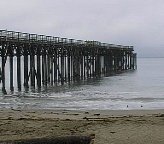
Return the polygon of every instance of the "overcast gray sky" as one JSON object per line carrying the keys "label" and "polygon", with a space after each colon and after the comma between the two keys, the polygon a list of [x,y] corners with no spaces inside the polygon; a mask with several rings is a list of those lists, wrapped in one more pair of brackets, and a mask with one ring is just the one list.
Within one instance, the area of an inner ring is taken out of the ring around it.
{"label": "overcast gray sky", "polygon": [[164,0],[0,0],[0,29],[5,29],[17,31],[50,35],[77,39],[88,40],[97,40],[102,42],[118,44],[127,45],[133,45],[135,49],[139,56],[155,56],[164,57]]}

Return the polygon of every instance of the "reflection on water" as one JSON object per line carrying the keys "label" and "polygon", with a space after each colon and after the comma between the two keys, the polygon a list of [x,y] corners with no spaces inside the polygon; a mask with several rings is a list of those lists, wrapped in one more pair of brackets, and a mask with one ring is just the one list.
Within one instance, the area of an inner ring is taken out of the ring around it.
{"label": "reflection on water", "polygon": [[141,58],[143,59],[138,59],[138,70],[125,73],[109,77],[105,77],[98,79],[92,79],[76,83],[68,84],[61,86],[42,88],[42,91],[40,92],[36,90],[31,90],[27,93],[23,92],[19,93],[18,92],[12,95],[2,96],[0,98],[0,108],[22,108],[45,109],[110,109],[114,110],[121,109],[160,109],[164,108],[164,78],[163,74],[164,68],[160,66],[164,64],[164,59],[156,58],[157,59],[151,58],[147,59]]}

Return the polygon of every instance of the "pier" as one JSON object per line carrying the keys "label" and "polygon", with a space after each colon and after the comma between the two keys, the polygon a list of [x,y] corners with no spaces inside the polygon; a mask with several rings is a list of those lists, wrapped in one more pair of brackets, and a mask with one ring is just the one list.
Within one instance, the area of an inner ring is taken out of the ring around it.
{"label": "pier", "polygon": [[[3,30],[0,30],[0,56],[1,60],[0,69],[0,81],[2,84],[2,92],[6,94],[6,78],[5,69],[6,65],[9,64],[9,75],[6,76],[9,77],[9,83],[10,91],[14,91],[14,80],[16,80],[17,84],[16,88],[19,92],[23,89],[27,89],[30,87],[39,89],[43,86],[53,85],[60,84],[68,83],[73,81],[77,81],[104,76],[110,76],[110,75],[129,70],[134,70],[137,68],[136,55],[134,52],[133,46],[125,46],[112,44],[102,43],[97,41],[93,41],[85,40],[87,41],[64,38],[57,37],[26,33]],[[14,64],[14,57],[16,60],[16,64]],[[14,78],[14,73],[16,73],[16,78]],[[7,64],[5,61],[9,61]],[[16,68],[16,71],[13,69]]]}

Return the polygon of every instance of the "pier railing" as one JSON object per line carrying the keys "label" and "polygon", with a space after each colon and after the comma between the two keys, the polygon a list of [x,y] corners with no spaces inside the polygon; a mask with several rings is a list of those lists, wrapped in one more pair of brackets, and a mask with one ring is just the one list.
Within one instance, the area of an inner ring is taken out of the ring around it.
{"label": "pier railing", "polygon": [[97,42],[99,41],[87,41],[71,39],[56,37],[43,35],[33,34],[19,32],[3,30],[0,30],[0,35],[1,39],[5,39],[7,41],[14,41],[25,42],[29,42],[34,43],[32,42],[45,43],[51,43],[56,44],[60,43],[71,44],[79,45],[90,46],[99,46],[109,48],[115,48],[122,49],[124,48],[129,49],[133,49],[133,46],[125,46],[112,44]]}
{"label": "pier railing", "polygon": [[[0,79],[2,83],[2,91],[6,94],[6,81],[5,77],[6,73],[5,70],[6,62],[9,61],[9,68],[10,90],[13,91],[14,89],[14,83],[13,85],[14,78],[13,71],[16,71],[17,75],[16,77],[18,90],[22,90],[22,83],[25,88],[31,87],[35,88],[36,86],[41,89],[41,86],[53,85],[57,83],[65,84],[66,82],[82,80],[94,77],[98,77],[103,75],[107,76],[121,71],[136,69],[136,54],[132,52],[134,51],[133,46],[128,46],[118,45],[114,44],[102,43],[98,41],[87,41],[64,38],[43,35],[33,34],[11,31],[4,30],[0,30],[0,54],[1,58],[0,75]],[[14,63],[13,58],[16,58],[16,70],[14,67]]]}

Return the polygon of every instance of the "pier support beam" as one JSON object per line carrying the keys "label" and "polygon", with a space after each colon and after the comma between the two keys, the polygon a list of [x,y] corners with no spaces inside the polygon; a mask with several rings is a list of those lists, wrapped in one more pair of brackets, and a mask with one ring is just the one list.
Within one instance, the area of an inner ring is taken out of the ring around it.
{"label": "pier support beam", "polygon": [[41,87],[41,64],[40,66],[41,63],[40,58],[41,60],[41,56],[40,51],[38,46],[37,53],[37,76],[36,74],[37,80],[37,85],[39,90]]}
{"label": "pier support beam", "polygon": [[2,43],[1,58],[2,56],[2,66],[1,64],[2,68],[1,78],[2,82],[2,90],[3,94],[7,94],[5,86],[5,66],[6,60],[5,56],[6,58],[5,49],[5,45],[6,44]]}
{"label": "pier support beam", "polygon": [[13,64],[13,47],[11,46],[9,46],[9,49],[10,53],[9,51],[10,55],[9,53],[10,61],[10,91],[13,92],[14,90],[14,88],[13,79],[14,81],[13,76],[13,67],[14,69]]}

